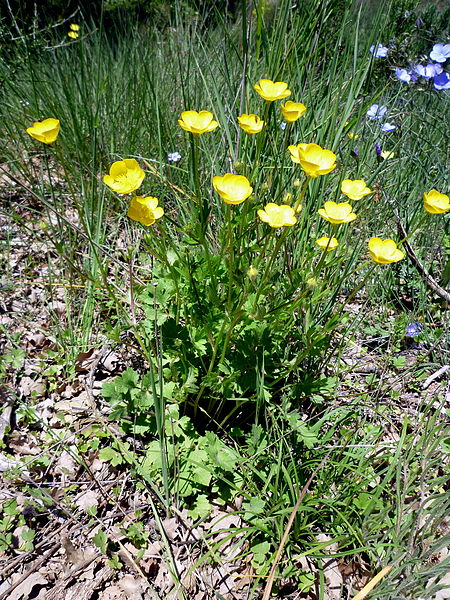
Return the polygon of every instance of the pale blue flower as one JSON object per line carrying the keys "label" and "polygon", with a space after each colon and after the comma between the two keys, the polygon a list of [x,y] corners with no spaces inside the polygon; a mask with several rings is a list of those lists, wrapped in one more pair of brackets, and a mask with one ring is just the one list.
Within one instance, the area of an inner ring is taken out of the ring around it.
{"label": "pale blue flower", "polygon": [[449,73],[445,72],[443,72],[435,77],[434,76],[433,84],[436,90],[445,90],[450,89],[450,77]]}
{"label": "pale blue flower", "polygon": [[443,67],[439,64],[430,63],[425,66],[419,64],[413,68],[416,74],[427,79],[430,79],[443,72]]}
{"label": "pale blue flower", "polygon": [[447,59],[450,58],[450,44],[441,44],[439,43],[434,45],[432,50],[429,55],[431,59],[437,62],[442,63],[446,62]]}
{"label": "pale blue flower", "polygon": [[280,125],[281,130],[283,130],[283,132],[286,128],[287,123],[286,122],[282,122]]}
{"label": "pale blue flower", "polygon": [[395,70],[395,76],[401,81],[407,83],[411,83],[409,82],[414,81],[418,78],[411,71],[404,69],[403,69],[396,67]]}
{"label": "pale blue flower", "polygon": [[419,322],[413,322],[407,325],[405,332],[405,336],[410,337],[416,337],[420,335],[424,329],[424,326]]}
{"label": "pale blue flower", "polygon": [[397,128],[396,125],[392,124],[388,122],[385,122],[385,123],[381,125],[381,131],[385,133],[393,131]]}
{"label": "pale blue flower", "polygon": [[175,163],[181,160],[181,154],[178,152],[168,153],[168,160],[169,162],[173,162]]}
{"label": "pale blue flower", "polygon": [[372,104],[366,114],[367,118],[371,119],[375,119],[379,120],[382,119],[387,111],[387,106],[383,105],[379,106],[378,104]]}
{"label": "pale blue flower", "polygon": [[386,57],[388,52],[388,48],[384,46],[380,43],[375,44],[377,45],[372,45],[369,50],[372,56],[378,58],[382,57]]}

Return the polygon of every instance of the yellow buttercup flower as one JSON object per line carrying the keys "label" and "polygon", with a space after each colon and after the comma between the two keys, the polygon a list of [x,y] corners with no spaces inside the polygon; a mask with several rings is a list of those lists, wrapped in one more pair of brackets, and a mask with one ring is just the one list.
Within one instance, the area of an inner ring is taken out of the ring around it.
{"label": "yellow buttercup flower", "polygon": [[248,180],[245,176],[228,173],[223,176],[215,176],[212,181],[214,189],[222,198],[226,204],[235,205],[242,203],[250,196],[253,190]]}
{"label": "yellow buttercup flower", "polygon": [[270,80],[266,79],[260,79],[258,84],[254,84],[254,88],[259,95],[265,100],[270,102],[283,99],[290,95],[292,93],[288,88],[288,84],[284,82],[274,82]]}
{"label": "yellow buttercup flower", "polygon": [[294,209],[287,205],[278,205],[274,203],[268,203],[263,210],[258,210],[258,215],[262,221],[267,223],[274,228],[296,225],[297,220]]}
{"label": "yellow buttercup flower", "polygon": [[254,134],[258,133],[262,130],[264,125],[264,121],[262,121],[258,115],[254,114],[245,114],[245,113],[238,117],[238,121],[240,126],[246,133],[250,134]]}
{"label": "yellow buttercup flower", "polygon": [[133,196],[131,200],[127,214],[128,217],[146,226],[152,225],[157,219],[161,218],[164,214],[163,208],[158,206],[158,199],[154,197]]}
{"label": "yellow buttercup flower", "polygon": [[296,146],[292,145],[288,147],[293,162],[301,165],[306,175],[315,178],[321,175],[328,174],[336,168],[336,155],[332,151],[321,148],[319,145],[312,143],[309,144],[303,143]]}
{"label": "yellow buttercup flower", "polygon": [[77,24],[70,24],[70,29],[73,31],[78,32],[80,30],[80,26]]}
{"label": "yellow buttercup flower", "polygon": [[291,101],[287,101],[285,104],[281,104],[281,111],[286,122],[290,123],[294,122],[304,115],[307,109],[307,108],[304,104]]}
{"label": "yellow buttercup flower", "polygon": [[359,138],[359,134],[357,134],[353,132],[348,132],[347,135],[348,138],[351,139],[355,139],[355,140]]}
{"label": "yellow buttercup flower", "polygon": [[127,194],[132,192],[139,188],[142,183],[145,176],[145,173],[135,159],[127,159],[114,162],[110,168],[109,175],[105,175],[103,178],[104,183],[114,191],[121,194]]}
{"label": "yellow buttercup flower", "polygon": [[77,39],[79,36],[79,34],[75,31],[69,31],[67,35],[71,38],[73,39]]}
{"label": "yellow buttercup flower", "polygon": [[394,240],[390,239],[383,240],[377,237],[373,237],[368,241],[369,252],[372,259],[379,264],[388,264],[400,261],[405,257],[405,253],[398,249]]}
{"label": "yellow buttercup flower", "polygon": [[428,213],[433,214],[441,214],[445,212],[450,209],[450,199],[448,195],[441,193],[434,189],[431,189],[428,193],[424,193],[423,197],[424,203],[424,208]]}
{"label": "yellow buttercup flower", "polygon": [[341,192],[345,195],[352,200],[356,201],[373,192],[367,186],[364,180],[354,180],[344,179],[341,184]]}
{"label": "yellow buttercup flower", "polygon": [[180,127],[184,130],[194,134],[202,134],[206,132],[211,132],[219,126],[218,122],[213,119],[213,115],[210,111],[203,110],[199,112],[192,110],[182,112],[181,117],[178,121]]}
{"label": "yellow buttercup flower", "polygon": [[35,122],[32,127],[27,128],[26,131],[31,137],[48,145],[52,144],[57,138],[59,133],[60,127],[60,121],[51,117],[40,122]]}
{"label": "yellow buttercup flower", "polygon": [[380,156],[385,160],[391,159],[395,157],[395,153],[392,151],[385,150],[380,153]]}
{"label": "yellow buttercup flower", "polygon": [[348,202],[340,203],[336,203],[332,201],[328,201],[324,203],[324,208],[318,210],[319,215],[329,222],[333,224],[341,224],[350,222],[356,219],[357,215],[352,211],[352,207]]}
{"label": "yellow buttercup flower", "polygon": [[334,237],[331,238],[327,237],[322,237],[317,240],[316,241],[317,246],[318,246],[323,250],[331,251],[337,248],[339,244],[338,240]]}

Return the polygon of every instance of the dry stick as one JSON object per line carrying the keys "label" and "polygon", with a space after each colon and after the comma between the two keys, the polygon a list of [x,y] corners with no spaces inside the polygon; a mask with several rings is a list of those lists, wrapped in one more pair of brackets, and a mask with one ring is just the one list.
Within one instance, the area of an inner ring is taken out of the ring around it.
{"label": "dry stick", "polygon": [[438,379],[441,375],[445,374],[446,372],[450,370],[450,365],[445,365],[442,367],[437,371],[431,375],[423,382],[422,386],[422,390],[424,390],[428,388],[434,380]]}
{"label": "dry stick", "polygon": [[269,600],[274,580],[276,570],[290,531],[299,508],[311,484],[313,479],[327,461],[331,453],[328,453],[324,458],[319,465],[313,472],[301,491],[298,499],[291,513],[273,563],[268,578],[265,588],[262,600]]}
{"label": "dry stick", "polygon": [[436,281],[426,270],[420,262],[407,239],[408,235],[399,217],[398,211],[394,209],[394,216],[396,220],[397,226],[400,236],[403,240],[402,244],[406,251],[406,252],[412,263],[427,285],[438,295],[450,304],[450,293],[443,289]]}

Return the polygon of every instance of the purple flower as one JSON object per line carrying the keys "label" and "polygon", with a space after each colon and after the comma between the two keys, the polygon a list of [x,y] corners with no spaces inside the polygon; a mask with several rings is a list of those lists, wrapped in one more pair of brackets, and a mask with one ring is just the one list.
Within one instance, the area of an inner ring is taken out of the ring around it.
{"label": "purple flower", "polygon": [[440,64],[429,63],[425,66],[418,64],[414,69],[416,74],[427,79],[434,77],[442,73],[443,69]]}
{"label": "purple flower", "polygon": [[397,78],[401,81],[407,83],[411,83],[409,82],[414,81],[418,78],[411,71],[404,69],[403,69],[396,67],[395,70],[395,74]]}
{"label": "purple flower", "polygon": [[385,133],[393,131],[397,128],[396,125],[387,122],[381,125],[381,131]]}
{"label": "purple flower", "polygon": [[374,148],[375,146],[375,150],[377,157],[380,157],[381,155],[382,150],[380,145],[377,143],[375,143]]}
{"label": "purple flower", "polygon": [[443,90],[450,89],[450,74],[444,71],[440,74],[434,77],[433,84],[436,90]]}
{"label": "purple flower", "polygon": [[405,332],[405,336],[410,337],[415,337],[419,336],[422,332],[424,328],[424,326],[419,322],[413,322],[407,325]]}
{"label": "purple flower", "polygon": [[168,153],[168,160],[169,162],[173,162],[175,163],[181,160],[181,154],[178,152]]}
{"label": "purple flower", "polygon": [[367,118],[370,119],[375,119],[379,120],[382,119],[387,111],[387,106],[383,105],[379,106],[378,104],[372,104],[366,114]]}
{"label": "purple flower", "polygon": [[388,48],[379,43],[375,44],[377,45],[372,45],[369,50],[372,56],[378,58],[382,57],[386,57],[388,52]]}
{"label": "purple flower", "polygon": [[434,45],[432,50],[429,55],[431,59],[437,62],[442,63],[446,62],[447,59],[450,58],[450,44],[443,45],[439,43]]}

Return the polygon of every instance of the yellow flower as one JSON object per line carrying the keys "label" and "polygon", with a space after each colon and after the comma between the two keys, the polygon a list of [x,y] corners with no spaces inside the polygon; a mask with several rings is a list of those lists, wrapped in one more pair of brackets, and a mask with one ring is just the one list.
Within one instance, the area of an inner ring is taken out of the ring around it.
{"label": "yellow flower", "polygon": [[105,175],[103,178],[104,183],[114,191],[118,193],[127,194],[132,192],[139,188],[145,176],[145,173],[135,159],[124,159],[126,160],[114,162],[110,168],[109,175]]}
{"label": "yellow flower", "polygon": [[315,178],[321,175],[329,173],[336,168],[336,156],[332,151],[321,148],[319,145],[312,143],[308,144],[302,143],[297,146],[293,145],[288,147],[293,162],[301,165],[307,176]]}
{"label": "yellow flower", "polygon": [[248,180],[245,176],[228,173],[223,176],[216,176],[212,178],[213,186],[217,193],[221,196],[225,203],[232,205],[236,205],[245,201],[251,194],[253,190]]}
{"label": "yellow flower", "polygon": [[341,224],[350,222],[356,219],[357,215],[352,211],[352,207],[348,202],[340,203],[336,203],[332,201],[328,201],[324,203],[324,208],[318,210],[319,215],[323,217],[326,220],[333,224]]}
{"label": "yellow flower", "polygon": [[52,144],[57,138],[59,133],[60,127],[60,121],[51,117],[40,122],[35,122],[32,127],[27,128],[26,131],[31,137],[48,145]]}
{"label": "yellow flower", "polygon": [[369,189],[366,184],[363,180],[354,180],[344,179],[341,184],[341,192],[349,198],[354,201],[362,199],[365,196],[373,192]]}
{"label": "yellow flower", "polygon": [[73,31],[78,32],[80,30],[80,26],[77,24],[70,24],[70,29]]}
{"label": "yellow flower", "polygon": [[270,80],[266,79],[260,79],[258,84],[254,84],[254,88],[259,95],[264,99],[271,102],[285,98],[291,94],[291,92],[288,88],[288,84],[283,82],[274,82]]}
{"label": "yellow flower", "polygon": [[405,253],[398,249],[394,240],[390,239],[383,240],[377,237],[373,237],[368,241],[369,253],[374,261],[381,264],[387,264],[400,261],[405,257]]}
{"label": "yellow flower", "polygon": [[79,34],[75,31],[69,31],[67,35],[71,38],[73,39],[77,39],[79,36]]}
{"label": "yellow flower", "polygon": [[245,114],[245,113],[238,117],[238,121],[240,126],[246,133],[251,134],[255,134],[261,132],[265,122],[261,120],[260,117],[255,114]]}
{"label": "yellow flower", "polygon": [[181,128],[186,131],[196,134],[202,134],[206,132],[210,132],[217,128],[219,125],[217,121],[213,120],[213,115],[210,111],[203,110],[199,112],[192,110],[182,112],[181,117],[178,122]]}
{"label": "yellow flower", "polygon": [[163,208],[158,206],[158,199],[154,197],[133,196],[131,200],[127,215],[130,218],[146,226],[152,225],[157,219],[161,218],[164,214]]}
{"label": "yellow flower", "polygon": [[450,199],[448,195],[441,193],[434,189],[431,189],[428,193],[424,193],[423,197],[424,201],[424,208],[428,213],[433,214],[441,214],[445,212],[450,209]]}
{"label": "yellow flower", "polygon": [[301,103],[297,103],[292,101],[288,101],[284,104],[281,104],[281,111],[286,122],[290,123],[294,122],[304,115],[307,109],[307,107]]}
{"label": "yellow flower", "polygon": [[395,153],[393,151],[389,151],[385,150],[387,151],[382,151],[380,154],[381,157],[385,160],[391,159],[395,157]]}
{"label": "yellow flower", "polygon": [[287,205],[278,205],[274,203],[268,203],[263,210],[258,210],[258,215],[262,221],[267,222],[271,227],[278,228],[276,227],[291,226],[297,222],[294,209]]}
{"label": "yellow flower", "polygon": [[318,246],[323,250],[331,251],[337,248],[339,244],[338,240],[334,237],[331,238],[327,237],[320,237],[316,242],[317,246]]}
{"label": "yellow flower", "polygon": [[348,134],[347,132],[347,137],[350,139],[355,139],[355,140],[359,138],[359,134],[357,134],[353,132],[349,132]]}

